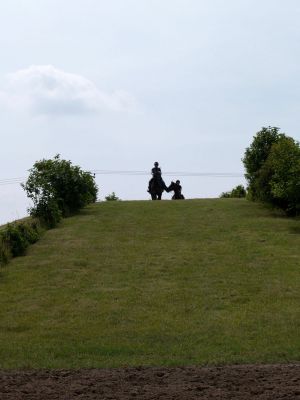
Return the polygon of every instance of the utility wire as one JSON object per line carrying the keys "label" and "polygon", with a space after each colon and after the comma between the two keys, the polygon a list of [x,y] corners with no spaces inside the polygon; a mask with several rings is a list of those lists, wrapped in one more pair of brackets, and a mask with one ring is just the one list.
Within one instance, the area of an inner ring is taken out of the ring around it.
{"label": "utility wire", "polygon": [[20,177],[18,178],[14,178],[0,179],[0,186],[6,185],[17,184],[21,184],[25,180],[28,178],[24,177]]}
{"label": "utility wire", "polygon": [[[178,176],[187,177],[191,176],[200,177],[236,177],[241,177],[245,176],[241,173],[223,172],[198,172],[176,171],[166,171],[161,175],[166,176]],[[134,171],[130,170],[126,171],[116,170],[92,170],[91,172],[97,175],[150,175],[152,174],[148,171]]]}
{"label": "utility wire", "polygon": [[[178,171],[165,171],[162,176],[183,177],[201,177],[224,178],[233,178],[235,177],[240,178],[245,176],[241,173],[227,172],[200,172]],[[131,176],[151,176],[151,173],[148,171],[138,170],[136,171],[132,170],[91,170],[90,172],[96,175],[108,175]],[[0,179],[0,186],[7,185],[15,184],[19,184],[25,181],[28,177],[16,177],[14,178],[6,178]]]}

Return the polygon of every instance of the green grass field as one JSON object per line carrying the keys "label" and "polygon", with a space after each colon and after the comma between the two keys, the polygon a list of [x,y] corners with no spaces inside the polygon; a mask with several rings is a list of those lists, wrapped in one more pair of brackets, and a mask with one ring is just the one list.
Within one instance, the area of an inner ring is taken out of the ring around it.
{"label": "green grass field", "polygon": [[30,248],[26,256],[17,258],[0,271],[0,368],[66,368],[147,365],[179,365],[300,361],[300,221],[283,217],[257,204],[237,199],[210,200],[166,201],[105,202],[88,207],[79,215],[65,220],[58,228],[46,232],[41,240]]}

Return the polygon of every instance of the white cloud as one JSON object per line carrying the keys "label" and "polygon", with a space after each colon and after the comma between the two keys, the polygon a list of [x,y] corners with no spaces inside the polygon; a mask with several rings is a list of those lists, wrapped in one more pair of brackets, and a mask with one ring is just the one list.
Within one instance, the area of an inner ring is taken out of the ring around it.
{"label": "white cloud", "polygon": [[82,76],[65,72],[50,65],[33,65],[26,69],[23,69],[8,75],[5,89],[0,92],[0,104],[5,105],[10,108],[20,110],[29,111],[35,114],[53,115],[66,114],[79,114],[93,112],[100,112],[101,110],[124,111],[130,111],[135,109],[135,100],[132,95],[124,91],[119,90],[112,93],[106,93],[98,89],[94,83]]}

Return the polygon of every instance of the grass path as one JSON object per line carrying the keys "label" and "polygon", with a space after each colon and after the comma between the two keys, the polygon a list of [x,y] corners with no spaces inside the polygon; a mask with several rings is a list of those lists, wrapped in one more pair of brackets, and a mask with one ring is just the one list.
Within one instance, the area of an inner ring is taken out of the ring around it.
{"label": "grass path", "polygon": [[236,199],[219,199],[215,200],[164,201],[106,202],[90,206],[79,215],[65,220],[57,229],[48,231],[38,243],[31,247],[26,256],[15,259],[0,271],[0,368],[59,368],[104,367],[144,365],[177,365],[251,363],[257,362],[274,363],[300,360],[300,221],[280,217],[256,204]]}

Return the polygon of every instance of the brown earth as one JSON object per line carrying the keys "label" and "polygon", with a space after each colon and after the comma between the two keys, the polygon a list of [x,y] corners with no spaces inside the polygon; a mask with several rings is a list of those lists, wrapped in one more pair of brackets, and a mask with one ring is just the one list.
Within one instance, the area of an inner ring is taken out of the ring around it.
{"label": "brown earth", "polygon": [[0,371],[0,400],[38,399],[40,400],[67,399],[153,399],[218,399],[227,400],[241,399],[245,400],[252,399],[290,399],[295,400],[300,398],[300,364],[288,364],[284,365],[255,365],[208,367],[200,367],[152,368],[148,367],[132,368],[105,369],[60,370],[10,371]]}

